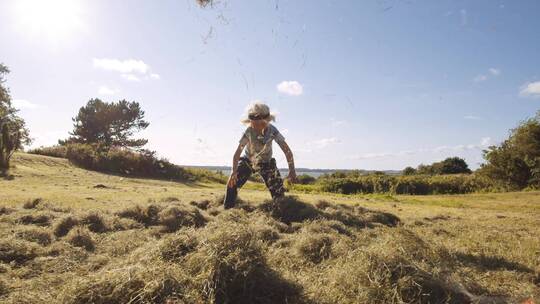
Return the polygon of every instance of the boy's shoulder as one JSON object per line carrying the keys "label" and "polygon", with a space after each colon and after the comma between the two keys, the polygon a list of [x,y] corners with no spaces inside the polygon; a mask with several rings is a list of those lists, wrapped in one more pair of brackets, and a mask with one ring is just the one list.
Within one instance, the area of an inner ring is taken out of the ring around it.
{"label": "boy's shoulder", "polygon": [[250,126],[246,127],[246,128],[243,132],[244,134],[248,134],[248,133],[252,132],[252,128],[253,127]]}
{"label": "boy's shoulder", "polygon": [[270,123],[269,126],[270,129],[274,132],[279,132],[276,126]]}

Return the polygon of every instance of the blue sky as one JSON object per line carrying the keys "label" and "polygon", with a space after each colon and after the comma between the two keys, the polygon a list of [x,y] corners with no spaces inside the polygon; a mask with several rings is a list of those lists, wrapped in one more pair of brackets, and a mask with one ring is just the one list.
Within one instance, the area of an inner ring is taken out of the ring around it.
{"label": "blue sky", "polygon": [[[275,125],[282,131],[294,152],[298,167],[325,168],[396,169],[440,160],[450,156],[464,157],[474,169],[482,162],[481,150],[504,139],[511,128],[540,109],[540,1],[306,1],[263,0],[259,1],[220,1],[212,8],[199,8],[194,0],[164,1],[0,0],[0,60],[12,70],[7,83],[17,106],[28,123],[35,146],[54,144],[60,138],[65,138],[72,126],[71,118],[90,98],[98,97],[106,101],[133,100],[141,102],[151,126],[141,134],[150,140],[148,147],[179,164],[206,165],[229,165],[243,128],[239,121],[247,104],[256,98],[267,102],[278,115]],[[274,149],[279,166],[287,166],[280,150]]]}

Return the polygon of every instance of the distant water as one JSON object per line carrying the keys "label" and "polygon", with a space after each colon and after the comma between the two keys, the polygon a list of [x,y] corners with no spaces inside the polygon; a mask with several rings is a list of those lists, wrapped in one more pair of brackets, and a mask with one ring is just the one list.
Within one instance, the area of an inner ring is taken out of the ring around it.
{"label": "distant water", "polygon": [[[297,170],[296,173],[298,175],[306,174],[314,177],[317,178],[321,175],[325,173],[330,173],[328,172],[306,171],[305,171]],[[220,170],[216,169],[209,169],[212,171],[216,172],[221,171],[224,175],[229,176],[231,172],[231,170],[229,169],[224,169]],[[287,176],[288,174],[288,170],[285,170],[279,169],[281,176]]]}

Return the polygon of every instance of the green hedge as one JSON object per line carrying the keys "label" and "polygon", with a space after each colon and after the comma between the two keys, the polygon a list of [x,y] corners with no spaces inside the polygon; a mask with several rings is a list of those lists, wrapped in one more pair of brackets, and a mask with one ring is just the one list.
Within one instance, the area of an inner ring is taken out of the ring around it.
{"label": "green hedge", "polygon": [[317,184],[321,191],[345,194],[365,193],[384,193],[425,195],[430,194],[461,194],[475,192],[496,190],[490,181],[483,177],[472,174],[456,174],[454,175],[445,175],[427,176],[423,175],[403,176],[373,175],[369,175],[357,177],[333,178],[322,178],[318,180]]}
{"label": "green hedge", "polygon": [[60,158],[67,158],[67,146],[57,145],[56,146],[46,147],[41,147],[29,150],[28,153]]}
{"label": "green hedge", "polygon": [[107,151],[100,151],[96,146],[84,144],[70,144],[63,146],[44,147],[28,151],[30,153],[56,157],[61,157],[66,158],[72,163],[77,166],[90,170],[136,177],[152,178],[179,181],[207,181],[212,182],[225,183],[227,179],[223,174],[201,169],[188,169],[174,164],[163,158],[157,158],[154,152],[144,150],[138,152],[126,149],[111,149]]}

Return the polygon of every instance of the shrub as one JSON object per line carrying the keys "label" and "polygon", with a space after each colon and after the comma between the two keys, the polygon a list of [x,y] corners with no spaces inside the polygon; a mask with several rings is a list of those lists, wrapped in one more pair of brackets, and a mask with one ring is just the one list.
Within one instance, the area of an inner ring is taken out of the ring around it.
{"label": "shrub", "polygon": [[319,179],[317,184],[321,191],[345,194],[351,194],[360,193],[364,194],[379,193],[387,193],[416,195],[439,194],[462,194],[481,191],[488,191],[495,190],[497,187],[484,177],[477,174],[452,174],[450,175],[407,175],[399,176],[377,175],[366,175],[354,178],[348,177],[333,178],[327,177]]}
{"label": "shrub", "polygon": [[312,184],[316,182],[316,178],[310,175],[306,174],[302,174],[298,176],[297,177],[297,181],[295,181],[299,184]]}
{"label": "shrub", "polygon": [[535,116],[520,123],[516,128],[511,130],[509,137],[497,146],[490,146],[484,153],[484,157],[486,161],[479,170],[480,174],[492,180],[500,186],[508,190],[520,190],[528,187],[532,189],[540,189],[540,110]]}
{"label": "shrub", "polygon": [[56,146],[46,147],[41,147],[29,150],[28,153],[53,157],[62,158],[67,158],[67,147],[64,145],[54,145]]}
{"label": "shrub", "polygon": [[68,144],[66,156],[72,163],[83,168],[96,171],[139,177],[153,178],[188,182],[191,181],[209,181],[225,183],[226,179],[223,175],[206,170],[198,169],[186,169],[176,165],[163,158],[158,159],[154,152],[145,150],[137,152],[128,149],[116,148],[112,148],[108,150],[104,150],[97,146],[84,144]]}

